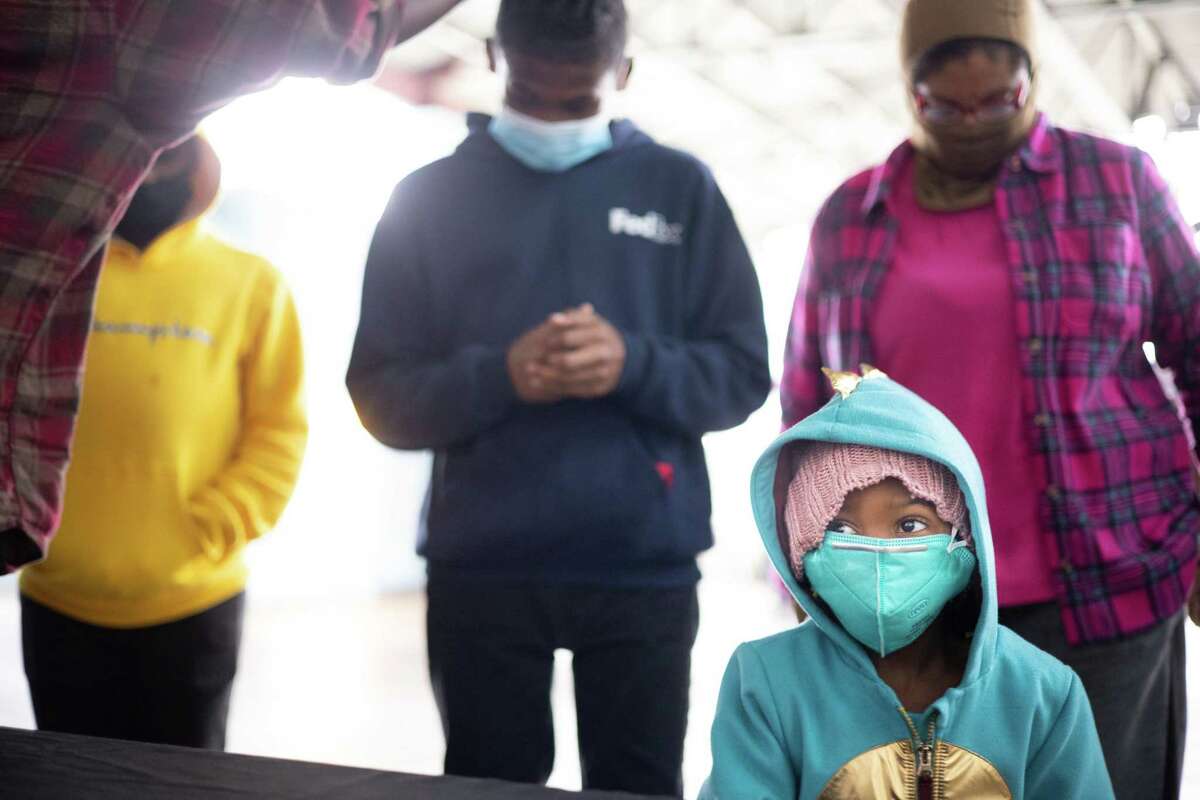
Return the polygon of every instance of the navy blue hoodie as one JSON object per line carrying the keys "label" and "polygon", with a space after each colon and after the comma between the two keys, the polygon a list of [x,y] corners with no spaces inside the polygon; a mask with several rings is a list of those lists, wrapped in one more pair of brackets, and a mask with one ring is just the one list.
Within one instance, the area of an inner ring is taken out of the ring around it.
{"label": "navy blue hoodie", "polygon": [[[436,453],[418,549],[433,571],[633,586],[689,583],[698,577],[694,556],[711,545],[710,496],[701,435],[738,425],[763,403],[770,387],[761,297],[756,275],[735,221],[710,172],[692,156],[658,145],[628,121],[613,122],[614,148],[564,173],[535,172],[508,155],[487,132],[488,117],[471,115],[470,134],[454,154],[412,174],[399,184],[377,229],[367,261],[360,323],[346,382],[365,427],[385,446]],[[555,312],[589,302],[625,336],[627,360],[616,392],[604,399],[529,406],[518,400],[507,373],[506,352],[511,343]]]}

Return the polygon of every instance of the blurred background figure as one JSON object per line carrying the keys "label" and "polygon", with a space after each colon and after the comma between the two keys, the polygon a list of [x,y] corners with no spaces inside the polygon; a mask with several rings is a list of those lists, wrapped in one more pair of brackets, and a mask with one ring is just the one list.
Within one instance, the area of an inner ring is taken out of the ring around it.
{"label": "blurred background figure", "polygon": [[631,71],[624,0],[503,0],[488,58],[505,83],[504,107],[496,117],[471,116],[468,139],[451,155],[402,181],[377,230],[366,266],[361,320],[346,381],[366,429],[388,447],[435,452],[419,551],[428,561],[428,647],[430,675],[446,737],[447,773],[544,783],[552,772],[555,748],[550,696],[555,649],[571,650],[584,788],[680,796],[692,649],[698,626],[696,555],[712,545],[709,484],[701,436],[738,425],[762,404],[771,388],[761,298],[753,265],[731,211],[707,168],[690,155],[658,145],[630,121],[613,119],[608,93],[624,88]]}
{"label": "blurred background figure", "polygon": [[281,275],[266,261],[225,244],[206,229],[202,218],[217,196],[220,167],[212,147],[195,136],[161,156],[119,224],[101,279],[63,524],[49,557],[21,572],[25,669],[38,725],[41,729],[218,749],[223,749],[232,682],[237,668],[247,571],[241,554],[246,545],[271,529],[284,509],[297,478],[308,432],[302,400],[302,353],[298,316]]}
{"label": "blurred background figure", "polygon": [[[1200,513],[1191,426],[1200,428],[1200,258],[1194,234],[1153,162],[1144,152],[1112,140],[1057,127],[1038,111],[1036,90],[1041,74],[1034,0],[909,0],[900,37],[914,133],[882,165],[853,177],[833,194],[816,220],[790,332],[781,391],[785,423],[791,425],[819,408],[830,395],[821,367],[844,370],[867,360],[930,401],[958,425],[979,456],[987,484],[996,547],[1000,622],[1077,670],[1088,693],[1118,798],[1176,798],[1180,793],[1186,724],[1185,604],[1194,585]],[[1165,390],[1142,345],[1153,342],[1159,364],[1173,371],[1182,409]]]}
{"label": "blurred background figure", "polygon": [[6,421],[0,431],[0,574],[43,558],[61,520],[64,480],[80,396],[80,385],[99,272],[108,239],[137,187],[163,149],[189,136],[206,116],[240,95],[268,88],[285,75],[319,76],[336,83],[350,83],[375,75],[390,47],[418,33],[453,8],[461,0],[299,0],[295,2],[119,0],[97,10],[64,0],[36,4],[0,0],[0,36],[10,57],[0,69],[7,98],[0,127],[0,414]]}

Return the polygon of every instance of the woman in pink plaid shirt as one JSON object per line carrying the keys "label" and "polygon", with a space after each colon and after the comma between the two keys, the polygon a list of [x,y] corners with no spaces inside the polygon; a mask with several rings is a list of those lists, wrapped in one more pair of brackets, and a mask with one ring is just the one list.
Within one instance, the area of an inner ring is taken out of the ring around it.
{"label": "woman in pink plaid shirt", "polygon": [[[1034,107],[1037,67],[1032,0],[909,0],[901,42],[915,133],[883,164],[850,179],[827,200],[816,222],[789,335],[782,391],[784,421],[789,426],[816,410],[829,396],[820,367],[844,370],[863,361],[872,362],[934,403],[962,430],[983,463],[997,554],[1000,621],[1077,670],[1089,694],[1118,799],[1179,796],[1185,729],[1184,608],[1193,586],[1200,521],[1188,424],[1200,431],[1200,261],[1193,234],[1147,155],[1126,146],[1054,127]],[[1142,347],[1153,341],[1159,363],[1173,372],[1179,398],[1165,391]],[[1200,603],[1192,593],[1192,617],[1200,624]]]}

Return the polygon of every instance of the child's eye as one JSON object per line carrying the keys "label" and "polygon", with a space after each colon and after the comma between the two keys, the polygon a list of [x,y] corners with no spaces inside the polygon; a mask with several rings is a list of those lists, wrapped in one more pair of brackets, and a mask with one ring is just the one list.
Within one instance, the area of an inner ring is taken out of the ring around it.
{"label": "child's eye", "polygon": [[831,532],[845,534],[856,534],[857,532],[851,524],[840,520],[834,520],[830,525],[828,529]]}
{"label": "child's eye", "polygon": [[928,525],[920,519],[910,518],[902,521],[899,526],[902,533],[909,535],[917,534],[928,529]]}

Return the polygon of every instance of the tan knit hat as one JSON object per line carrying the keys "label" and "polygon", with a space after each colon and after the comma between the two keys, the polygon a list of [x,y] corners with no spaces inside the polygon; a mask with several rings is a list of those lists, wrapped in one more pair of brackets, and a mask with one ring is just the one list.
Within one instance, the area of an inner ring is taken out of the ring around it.
{"label": "tan knit hat", "polygon": [[1035,0],[910,0],[905,8],[901,36],[902,65],[906,76],[910,76],[917,61],[932,48],[952,40],[967,38],[989,38],[1011,42],[1023,48],[1036,66]]}
{"label": "tan knit hat", "polygon": [[817,442],[806,447],[794,460],[795,471],[787,490],[784,512],[792,569],[797,578],[803,576],[803,557],[822,544],[827,526],[840,511],[848,494],[892,478],[899,479],[914,497],[928,501],[934,505],[940,517],[958,528],[966,536],[968,510],[964,497],[953,474],[944,466],[921,456],[868,446]]}

